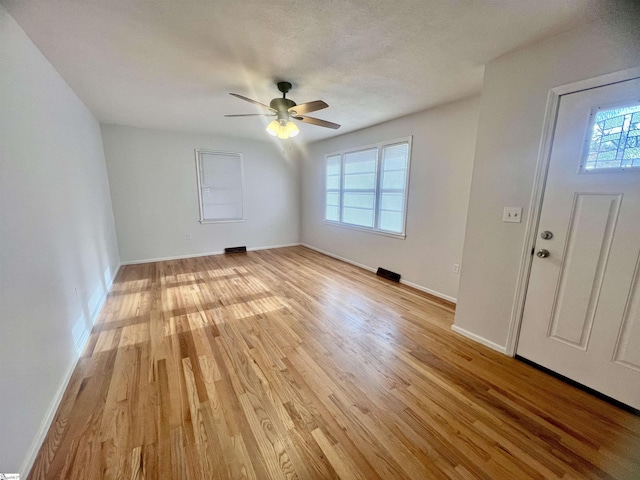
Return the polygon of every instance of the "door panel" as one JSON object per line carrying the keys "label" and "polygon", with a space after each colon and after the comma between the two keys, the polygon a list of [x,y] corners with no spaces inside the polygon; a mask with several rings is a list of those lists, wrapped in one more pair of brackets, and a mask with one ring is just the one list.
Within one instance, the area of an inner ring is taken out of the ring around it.
{"label": "door panel", "polygon": [[629,300],[625,310],[619,337],[616,343],[615,353],[614,358],[616,362],[626,367],[640,371],[640,277],[640,255],[637,260],[633,284],[629,296]]}
{"label": "door panel", "polygon": [[559,284],[554,301],[554,306],[550,326],[550,337],[582,349],[586,349],[602,287],[603,278],[606,268],[621,199],[621,195],[608,195],[579,193],[574,196],[574,205],[570,219],[564,256],[560,267]]}
{"label": "door panel", "polygon": [[[549,251],[547,258],[533,257],[517,351],[519,355],[634,407],[640,409],[640,251],[640,169],[633,158],[640,135],[640,93],[640,80],[637,79],[561,96],[544,194],[535,249]],[[539,236],[542,231],[552,231],[553,238],[544,239]]]}

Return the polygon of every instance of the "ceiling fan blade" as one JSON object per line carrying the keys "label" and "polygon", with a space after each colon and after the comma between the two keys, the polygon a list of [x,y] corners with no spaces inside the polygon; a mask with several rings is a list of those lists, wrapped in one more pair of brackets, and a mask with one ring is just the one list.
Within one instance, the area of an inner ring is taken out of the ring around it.
{"label": "ceiling fan blade", "polygon": [[336,129],[340,128],[341,125],[327,121],[312,117],[300,115],[298,116],[292,117],[303,122],[314,125],[329,128]]}
{"label": "ceiling fan blade", "polygon": [[321,100],[317,100],[315,101],[309,102],[293,106],[287,110],[291,113],[295,112],[295,115],[300,115],[312,112],[323,109],[328,107],[328,104]]}
{"label": "ceiling fan blade", "polygon": [[223,115],[226,117],[237,117],[256,116],[274,116],[277,114],[273,113],[268,113],[270,114],[233,114]]}
{"label": "ceiling fan blade", "polygon": [[233,96],[248,102],[251,103],[258,105],[269,110],[276,111],[267,105],[254,100],[248,98],[238,94],[232,93],[229,94]]}

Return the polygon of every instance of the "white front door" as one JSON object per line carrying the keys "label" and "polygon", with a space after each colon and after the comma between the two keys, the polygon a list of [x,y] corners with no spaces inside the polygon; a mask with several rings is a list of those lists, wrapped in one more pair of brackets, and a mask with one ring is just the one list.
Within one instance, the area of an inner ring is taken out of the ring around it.
{"label": "white front door", "polygon": [[535,246],[535,251],[516,354],[640,410],[640,79],[636,79],[561,96]]}

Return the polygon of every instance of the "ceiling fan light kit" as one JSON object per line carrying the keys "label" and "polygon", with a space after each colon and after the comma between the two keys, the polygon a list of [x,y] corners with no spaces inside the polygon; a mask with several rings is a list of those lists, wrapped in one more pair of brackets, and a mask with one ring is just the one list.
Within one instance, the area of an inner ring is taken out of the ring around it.
{"label": "ceiling fan light kit", "polygon": [[298,105],[293,101],[286,98],[286,94],[292,87],[291,83],[282,81],[277,83],[277,87],[282,94],[282,98],[274,98],[268,106],[264,104],[235,93],[229,93],[231,95],[269,110],[269,113],[263,114],[246,114],[224,115],[228,117],[253,116],[276,116],[277,118],[268,124],[266,128],[267,133],[281,139],[287,139],[298,135],[299,129],[295,123],[290,120],[293,119],[306,123],[327,128],[338,129],[340,125],[313,117],[309,117],[304,114],[322,109],[327,108],[328,104],[321,100],[309,102]]}
{"label": "ceiling fan light kit", "polygon": [[276,136],[281,139],[286,139],[292,137],[294,137],[299,134],[299,128],[292,121],[288,121],[284,120],[274,120],[267,125],[266,129],[267,133],[273,136]]}

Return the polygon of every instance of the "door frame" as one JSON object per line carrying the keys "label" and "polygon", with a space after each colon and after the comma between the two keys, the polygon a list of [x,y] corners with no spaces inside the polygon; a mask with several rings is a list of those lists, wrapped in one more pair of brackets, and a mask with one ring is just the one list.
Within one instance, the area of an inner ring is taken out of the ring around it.
{"label": "door frame", "polygon": [[555,130],[561,97],[569,94],[635,79],[640,77],[640,67],[628,69],[556,87],[549,90],[543,124],[543,131],[538,153],[532,192],[529,205],[524,240],[516,286],[514,301],[512,306],[505,352],[509,356],[515,356],[522,322],[526,297],[533,259],[532,251],[535,245],[536,237],[542,205]]}

